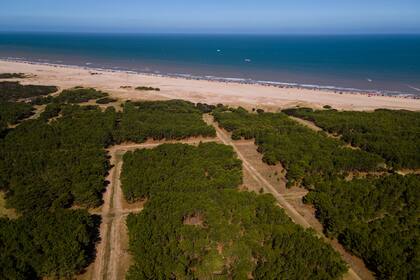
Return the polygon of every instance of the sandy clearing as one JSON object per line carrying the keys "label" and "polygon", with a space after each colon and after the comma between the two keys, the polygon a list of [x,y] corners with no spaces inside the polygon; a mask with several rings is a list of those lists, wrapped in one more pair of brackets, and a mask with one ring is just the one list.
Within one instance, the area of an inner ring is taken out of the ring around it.
{"label": "sandy clearing", "polygon": [[243,162],[243,166],[254,180],[261,183],[265,191],[270,193],[275,197],[278,202],[279,206],[283,208],[290,218],[296,223],[305,228],[312,228],[316,231],[317,235],[323,239],[333,247],[341,256],[345,262],[349,265],[349,269],[347,273],[344,277],[344,279],[374,279],[373,274],[367,269],[362,260],[354,256],[348,252],[335,240],[326,238],[322,232],[322,227],[313,227],[308,220],[308,219],[301,215],[280,193],[265,177],[261,175],[253,165],[249,163],[248,159],[243,155],[236,145],[234,141],[232,141],[228,133],[218,127],[211,115],[205,113],[204,119],[207,123],[212,125],[216,128],[217,135],[224,144],[232,146],[238,156]]}
{"label": "sandy clearing", "polygon": [[[77,86],[93,87],[110,93],[114,97],[125,100],[146,100],[183,99],[195,102],[203,102],[213,104],[222,103],[233,106],[243,106],[247,108],[253,108],[257,107],[272,111],[284,108],[298,106],[305,106],[320,108],[325,105],[329,105],[337,109],[356,110],[372,110],[378,108],[420,110],[420,100],[398,97],[375,96],[347,93],[339,94],[330,91],[292,88],[281,88],[270,86],[199,80],[194,80],[138,74],[133,74],[86,69],[78,67],[71,67],[44,65],[7,61],[1,60],[0,65],[0,72],[20,72],[36,75],[26,79],[22,79],[23,83],[58,85],[61,89]],[[149,91],[140,91],[133,89],[137,86],[151,86],[160,88],[161,92]],[[132,88],[121,88],[121,86],[131,86]],[[92,70],[99,74],[92,75]]]}

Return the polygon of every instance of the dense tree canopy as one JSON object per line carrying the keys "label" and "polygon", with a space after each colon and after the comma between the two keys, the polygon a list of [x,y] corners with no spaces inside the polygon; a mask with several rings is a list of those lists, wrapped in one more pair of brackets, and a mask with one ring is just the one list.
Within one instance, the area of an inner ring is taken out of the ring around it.
{"label": "dense tree canopy", "polygon": [[378,154],[387,160],[387,163],[395,168],[420,168],[420,112],[416,112],[401,110],[390,110],[380,109],[373,112],[359,112],[349,111],[339,112],[335,110],[323,110],[315,111],[305,108],[299,109],[290,109],[285,111],[286,113],[312,121],[322,128],[331,133],[341,135],[343,140],[366,151]]}
{"label": "dense tree canopy", "polygon": [[30,105],[25,103],[17,102],[0,102],[0,137],[10,124],[11,125],[15,124],[19,121],[32,115],[34,108]]}
{"label": "dense tree canopy", "polygon": [[231,147],[214,143],[202,143],[198,147],[182,144],[164,144],[155,149],[144,149],[126,153],[124,156],[124,163],[121,177],[124,194],[127,200],[132,201],[150,196],[159,192],[168,191],[182,192],[187,191],[191,192],[196,191],[209,191],[217,189],[232,188],[236,188],[242,181],[242,174],[241,161],[237,159]]}
{"label": "dense tree canopy", "polygon": [[[232,132],[232,138],[255,138],[260,152],[264,152],[264,160],[269,163],[281,162],[285,166],[289,183],[303,177],[302,185],[310,188],[311,192],[305,197],[305,202],[314,204],[317,216],[323,224],[325,232],[329,235],[337,238],[345,247],[364,259],[368,266],[377,273],[378,279],[416,279],[420,277],[419,244],[420,230],[418,216],[420,204],[419,190],[420,177],[415,175],[405,176],[373,173],[372,177],[365,179],[357,179],[357,173],[350,177],[342,176],[349,171],[376,171],[381,165],[381,155],[394,167],[415,167],[419,158],[419,113],[403,111],[378,110],[372,113],[362,112],[338,112],[334,110],[316,111],[309,109],[295,109],[283,110],[288,114],[304,118],[312,121],[329,132],[343,135],[343,140],[332,139],[323,132],[317,133],[300,125],[281,113],[267,113],[251,114],[241,108],[228,110],[219,108],[214,111],[215,118],[221,126]],[[346,142],[359,147],[363,150],[344,148]]]}
{"label": "dense tree canopy", "polygon": [[0,219],[0,278],[9,280],[26,279],[36,279],[47,276],[51,277],[70,277],[76,272],[80,272],[93,258],[92,254],[94,245],[98,238],[98,232],[97,230],[99,221],[97,217],[90,216],[86,211],[79,210],[75,211],[65,210],[60,210],[53,212],[44,212],[40,214],[33,215],[33,214],[26,215],[15,220]]}
{"label": "dense tree canopy", "polygon": [[42,115],[39,120],[30,120],[21,124],[10,132],[0,144],[0,186],[7,192],[8,204],[24,212],[39,209],[57,208],[70,206],[74,202],[81,205],[92,206],[100,206],[104,182],[104,178],[109,167],[104,147],[112,143],[112,132],[115,126],[116,112],[111,108],[103,112],[97,108],[91,107],[65,106],[62,109],[62,116],[49,124]]}
{"label": "dense tree canopy", "polygon": [[54,86],[32,85],[23,85],[18,82],[2,81],[4,82],[0,82],[0,101],[15,101],[19,99],[29,98],[46,95],[57,91],[59,89]]}
{"label": "dense tree canopy", "polygon": [[[87,106],[69,105],[100,98],[99,103],[106,103],[107,94],[93,89],[77,88],[64,91],[57,96],[47,95],[57,90],[57,87],[33,86],[23,86],[18,83],[6,82],[0,84],[0,130],[4,130],[32,113],[32,106],[24,103],[15,103],[18,99],[39,97],[32,104],[48,104],[38,119],[24,121],[0,136],[0,188],[6,195],[7,206],[17,209],[19,218],[14,220],[0,219],[0,279],[35,279],[44,277],[55,278],[71,278],[77,273],[81,272],[92,260],[97,234],[98,220],[84,211],[74,211],[67,209],[71,206],[94,207],[102,204],[102,195],[105,185],[104,180],[109,168],[108,158],[105,148],[121,141],[137,141],[141,142],[150,137],[184,138],[189,136],[214,135],[214,130],[201,120],[202,112],[191,103],[179,101],[168,101],[133,104],[137,112],[130,116],[128,111],[117,113],[112,107],[103,111],[97,106]],[[128,126],[131,117],[135,119],[140,116],[148,116],[148,120],[142,120],[144,124],[131,131]],[[232,166],[232,178],[240,181],[240,169],[235,171]],[[230,149],[219,151],[233,154]],[[159,121],[161,114],[164,119]],[[176,121],[174,125],[172,115]]]}
{"label": "dense tree canopy", "polygon": [[107,97],[109,93],[102,92],[97,90],[93,88],[89,88],[75,87],[77,88],[63,90],[58,96],[54,98],[53,102],[60,103],[80,103],[87,102],[90,100]]}
{"label": "dense tree canopy", "polygon": [[194,104],[186,101],[176,100],[168,101],[127,102],[125,102],[121,121],[118,140],[125,141],[144,142],[147,138],[160,139],[179,139],[198,136],[215,136],[215,131],[213,127],[206,125],[202,119],[202,112],[194,106]]}
{"label": "dense tree canopy", "polygon": [[65,104],[67,103],[71,104],[75,104],[87,102],[91,100],[98,99],[102,99],[108,97],[109,94],[92,88],[74,87],[76,88],[67,89],[63,90],[59,95],[55,96],[50,95],[45,97],[39,97],[33,100],[32,103],[37,105],[53,103],[61,104]]}
{"label": "dense tree canopy", "polygon": [[247,279],[251,275],[256,279],[337,279],[347,270],[338,254],[312,234],[293,224],[280,208],[276,206],[273,196],[227,190],[202,193],[193,192],[163,193],[153,197],[144,210],[139,215],[129,215],[127,223],[129,228],[130,248],[134,255],[135,264],[130,269],[127,279]]}
{"label": "dense tree canopy", "polygon": [[135,261],[128,274],[127,279],[246,279],[252,276],[257,279],[338,279],[347,269],[337,253],[310,232],[304,230],[292,222],[276,204],[273,196],[238,191],[232,188],[238,187],[241,182],[241,162],[236,159],[231,147],[213,143],[205,143],[196,147],[180,144],[165,144],[151,150],[141,150],[125,155],[122,176],[123,189],[129,199],[150,196],[145,208],[140,214],[129,215],[127,223],[129,229],[130,249]]}
{"label": "dense tree canopy", "polygon": [[317,210],[317,216],[324,225],[326,232],[331,235],[338,237],[342,244],[357,255],[361,256],[371,268],[375,270],[379,279],[418,279],[420,275],[420,246],[419,242],[420,232],[419,212],[420,208],[420,175],[391,175],[380,178],[357,179],[350,181],[338,180],[328,181],[318,185],[315,191],[309,193],[305,198],[305,202],[314,204]]}
{"label": "dense tree canopy", "polygon": [[262,112],[257,114],[249,113],[243,108],[227,110],[217,109],[213,112],[216,120],[225,129],[232,132],[232,139],[239,139],[243,137],[247,139],[255,138],[256,143],[259,147],[259,151],[263,153],[263,160],[269,164],[274,164],[280,161],[287,170],[287,177],[289,186],[301,181],[307,187],[312,187],[315,179],[321,176],[334,176],[348,172],[379,170],[383,161],[379,156],[362,151],[352,149],[345,147],[343,142],[335,139],[329,138],[324,134],[315,132],[288,118],[288,116],[282,113],[266,113]]}
{"label": "dense tree canopy", "polygon": [[[108,157],[104,148],[120,141],[132,140],[121,136],[122,122],[126,117],[126,112],[118,113],[110,107],[103,111],[97,106],[81,106],[62,103],[76,103],[104,96],[99,91],[80,89],[65,91],[57,97],[52,96],[44,97],[33,103],[48,104],[38,119],[24,121],[0,137],[0,189],[5,192],[8,207],[16,208],[19,218],[15,220],[0,219],[0,279],[36,279],[44,277],[55,278],[70,278],[81,270],[92,261],[93,247],[97,239],[97,218],[88,215],[85,211],[70,211],[69,206],[95,207],[102,203],[102,195],[105,185],[104,180],[109,168]],[[201,112],[191,103],[176,101],[164,101],[145,104],[136,104],[137,110],[147,111],[151,117],[157,119],[160,114],[164,114],[169,123],[168,115],[174,113],[179,121],[176,125],[167,126],[164,120],[150,125],[148,130],[141,130],[141,137],[136,138],[136,131],[130,134],[140,142],[149,137],[155,137],[157,132],[172,130],[164,136],[170,138],[174,135],[181,138],[192,136],[214,134],[214,130],[201,120]],[[27,116],[33,110],[31,105],[10,102],[25,97],[39,96],[39,91],[29,95],[27,91],[20,93],[20,87],[7,97],[11,100],[2,101],[0,114],[4,128]],[[236,177],[232,166],[232,178],[240,180],[240,168]],[[196,128],[187,129],[189,124],[195,124]],[[233,154],[230,149],[219,151]]]}

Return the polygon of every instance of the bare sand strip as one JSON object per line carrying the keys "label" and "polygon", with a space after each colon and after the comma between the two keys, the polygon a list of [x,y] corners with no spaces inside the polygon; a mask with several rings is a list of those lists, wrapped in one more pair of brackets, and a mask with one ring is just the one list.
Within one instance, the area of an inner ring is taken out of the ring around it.
{"label": "bare sand strip", "polygon": [[[279,204],[293,221],[305,228],[313,228],[308,220],[305,219],[276,189],[273,185],[256,170],[243,155],[231,139],[227,132],[218,127],[211,115],[207,114],[203,116],[206,123],[213,125],[217,132],[217,137],[226,145],[231,145],[241,160],[242,160],[244,168],[247,170],[254,180],[259,181],[266,191],[270,193],[275,197]],[[374,279],[373,275],[364,265],[362,261],[349,253],[337,242],[334,240],[329,239],[325,237],[321,230],[314,228],[318,236],[322,238],[334,248],[342,257],[344,261],[346,261],[349,266],[348,272],[344,278],[347,279]]]}
{"label": "bare sand strip", "polygon": [[[199,102],[213,104],[221,103],[233,106],[243,106],[247,108],[262,108],[273,111],[277,109],[298,106],[307,106],[315,108],[321,108],[325,105],[329,105],[337,109],[350,110],[371,110],[379,108],[415,110],[420,110],[420,99],[414,99],[398,97],[379,96],[351,93],[344,93],[340,94],[325,90],[321,90],[294,88],[283,88],[253,84],[199,80],[119,72],[103,71],[83,68],[33,64],[0,60],[0,72],[20,72],[34,75],[32,77],[21,80],[25,83],[58,85],[61,89],[77,86],[93,87],[111,93],[112,97],[119,98],[123,100],[144,100],[185,99],[196,103]],[[162,91],[139,91],[134,88],[138,86],[147,86],[158,87]]]}

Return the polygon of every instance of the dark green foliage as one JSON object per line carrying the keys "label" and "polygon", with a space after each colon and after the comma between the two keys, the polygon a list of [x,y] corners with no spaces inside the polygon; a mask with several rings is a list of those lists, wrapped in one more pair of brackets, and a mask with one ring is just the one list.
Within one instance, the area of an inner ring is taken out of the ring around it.
{"label": "dark green foliage", "polygon": [[37,279],[43,277],[70,277],[84,268],[92,261],[92,255],[94,244],[98,239],[98,218],[92,217],[85,211],[77,210],[79,211],[60,210],[55,212],[44,212],[38,215],[27,215],[14,220],[0,219],[0,278],[13,280],[20,279]]}
{"label": "dark green foliage", "polygon": [[215,136],[215,131],[213,127],[206,125],[202,119],[202,112],[191,103],[186,101],[176,100],[168,101],[131,102],[124,103],[124,109],[118,132],[118,141],[125,141],[144,142],[147,138],[160,139],[179,139],[197,136]]}
{"label": "dark green foliage", "polygon": [[33,113],[34,108],[30,105],[25,103],[11,102],[0,102],[0,136],[8,127],[8,125],[12,125],[17,123],[18,121],[28,117],[32,115]]}
{"label": "dark green foliage", "polygon": [[256,143],[259,147],[259,151],[263,153],[263,160],[269,164],[275,164],[280,161],[287,170],[287,177],[289,186],[304,179],[303,184],[307,187],[311,187],[319,176],[333,176],[347,172],[356,171],[367,171],[379,169],[383,161],[379,156],[362,151],[344,147],[342,142],[327,137],[321,133],[317,133],[303,126],[288,118],[288,116],[282,113],[262,113],[256,114],[248,113],[244,108],[237,108],[239,109],[226,111],[217,110],[213,113],[216,119],[222,127],[232,132],[232,139],[236,140],[242,137],[246,139],[255,138]]}
{"label": "dark green foliage", "polygon": [[[325,232],[329,235],[337,238],[345,247],[364,259],[367,265],[377,273],[379,279],[417,279],[420,275],[419,237],[420,177],[392,175],[380,178],[358,179],[348,182],[343,179],[346,172],[353,171],[376,171],[383,161],[375,153],[382,155],[392,164],[402,166],[411,166],[417,160],[419,152],[418,136],[419,132],[417,113],[401,111],[397,112],[379,110],[373,113],[348,112],[340,113],[334,110],[312,112],[312,109],[292,109],[283,111],[289,114],[312,120],[332,133],[339,131],[344,133],[343,138],[348,141],[346,137],[355,137],[351,144],[366,143],[358,146],[367,151],[355,150],[343,147],[344,142],[327,137],[323,132],[317,133],[294,122],[282,114],[249,114],[241,108],[226,111],[218,110],[214,111],[215,118],[226,129],[233,132],[232,139],[255,138],[260,152],[264,152],[264,160],[271,165],[280,160],[287,170],[288,184],[302,178],[302,184],[312,190],[305,198],[305,202],[314,204],[317,210],[316,214],[323,224]],[[412,124],[402,124],[400,129],[395,128],[402,141],[397,140],[397,135],[389,131],[393,117],[398,125],[402,119]],[[400,156],[392,158],[388,150]],[[357,115],[361,118],[356,121]]]}
{"label": "dark green foliage", "polygon": [[291,109],[286,111],[286,113],[312,121],[325,130],[331,133],[342,135],[343,140],[366,151],[378,154],[387,160],[387,163],[395,168],[420,168],[420,112],[413,112],[401,110],[395,111],[382,109],[371,112],[355,112],[353,111],[341,112],[334,110],[313,111],[313,109],[303,108],[301,109]]}
{"label": "dark green foliage", "polygon": [[101,98],[97,100],[96,101],[97,104],[105,104],[112,103],[117,101],[117,99],[106,97],[102,98]]}
{"label": "dark green foliage", "polygon": [[22,78],[26,78],[26,75],[23,73],[0,73],[0,79],[7,79]]}
{"label": "dark green foliage", "polygon": [[220,144],[206,143],[196,147],[179,144],[166,144],[152,150],[141,150],[125,155],[122,177],[123,189],[129,184],[130,190],[139,191],[134,197],[141,197],[151,195],[143,211],[139,214],[129,216],[127,222],[130,240],[130,249],[134,257],[134,264],[130,269],[126,279],[246,279],[251,275],[256,279],[337,279],[346,271],[346,267],[336,252],[309,232],[292,223],[280,208],[276,206],[274,198],[270,195],[262,195],[234,190],[241,182],[241,168],[240,161],[235,159],[231,148]]}
{"label": "dark green foliage", "polygon": [[[75,97],[69,93],[58,97],[48,96],[33,103],[49,103],[38,119],[28,120],[8,132],[0,142],[0,189],[5,192],[7,205],[16,209],[22,217],[17,220],[12,221],[0,220],[0,279],[35,279],[43,277],[56,278],[70,278],[77,273],[91,261],[94,243],[97,237],[97,224],[86,214],[61,209],[73,206],[96,207],[102,203],[102,192],[105,185],[104,180],[109,168],[108,158],[104,148],[117,142],[114,137],[120,135],[120,118],[124,119],[125,113],[116,113],[113,108],[107,108],[103,113],[98,106],[78,106],[61,103],[76,102],[94,96],[79,88]],[[205,125],[201,118],[201,112],[190,103],[178,101],[133,104],[137,110],[145,111],[156,119],[159,114],[164,114],[168,123],[172,120],[169,115],[174,114],[178,121],[177,126],[169,124],[169,129],[175,130],[174,135],[183,138],[195,133],[215,133],[212,128]],[[164,121],[153,124],[153,130],[148,130],[139,138],[154,136],[155,131],[167,131],[168,127]],[[1,112],[10,118],[20,118],[20,108],[9,107]],[[200,128],[186,129],[191,123]],[[181,121],[185,116],[185,124]],[[136,137],[136,131],[131,136]]]}
{"label": "dark green foliage", "polygon": [[104,178],[109,167],[108,162],[104,148],[113,142],[112,133],[115,128],[116,113],[111,107],[102,113],[98,108],[73,106],[65,105],[61,110],[62,117],[48,124],[43,116],[38,120],[30,120],[23,123],[9,133],[0,144],[0,187],[7,191],[7,203],[21,212],[26,212],[43,209],[55,209],[69,206],[74,203],[87,206],[97,206],[101,204],[102,192],[104,188]]}
{"label": "dark green foliage", "polygon": [[78,87],[76,88],[64,90],[58,96],[53,99],[53,102],[60,103],[80,103],[87,102],[90,100],[107,97],[109,93],[102,92],[97,90],[93,88],[82,88]]}
{"label": "dark green foliage", "polygon": [[156,88],[147,86],[139,86],[135,88],[136,90],[143,91],[160,91],[160,88]]}
{"label": "dark green foliage", "polygon": [[150,196],[144,210],[139,214],[129,216],[127,222],[130,240],[130,249],[134,257],[134,264],[130,269],[126,279],[246,279],[251,275],[257,279],[337,279],[347,270],[337,253],[310,233],[293,224],[280,208],[276,206],[274,198],[270,195],[262,195],[234,190],[241,182],[241,162],[236,159],[231,147],[213,143],[204,143],[197,147],[180,144],[164,144],[152,150],[141,150],[125,155],[122,177],[123,189],[129,188],[128,198]]}
{"label": "dark green foliage", "polygon": [[276,206],[273,197],[269,195],[257,195],[253,193],[226,190],[216,192],[212,191],[204,193],[162,193],[152,198],[140,214],[129,216],[127,222],[130,240],[130,249],[134,255],[135,264],[130,268],[127,279],[213,279],[247,279],[250,274],[257,279],[338,279],[347,269],[335,251],[308,232],[293,224],[280,208]]}
{"label": "dark green foliage", "polygon": [[0,82],[0,101],[15,101],[19,99],[29,98],[46,95],[57,91],[59,89],[54,86],[32,85],[22,85],[18,82],[2,81],[4,82]]}
{"label": "dark green foliage", "polygon": [[144,149],[133,152],[129,152],[124,155],[124,167],[121,176],[121,180],[125,196],[127,200],[132,201],[151,196],[160,192],[208,191],[227,188],[236,188],[242,181],[242,170],[241,161],[237,159],[231,147],[214,143],[202,143],[198,147],[182,144],[168,144],[162,145],[155,149]]}
{"label": "dark green foliage", "polygon": [[376,272],[379,279],[419,279],[420,275],[420,225],[419,221],[420,201],[420,175],[414,175],[401,176],[397,175],[391,175],[380,178],[356,179],[350,182],[342,180],[335,180],[318,184],[316,190],[308,194],[305,198],[305,202],[314,204],[317,210],[317,216],[323,224],[327,234],[337,237],[343,245],[357,255],[362,257],[368,265]]}
{"label": "dark green foliage", "polygon": [[197,103],[196,107],[202,112],[205,113],[209,113],[217,107],[215,105],[211,105],[204,103]]}
{"label": "dark green foliage", "polygon": [[50,95],[43,97],[37,97],[31,101],[31,104],[36,105],[43,105],[51,103],[54,101],[54,97]]}
{"label": "dark green foliage", "polygon": [[47,105],[42,113],[41,112],[40,119],[46,120],[46,121],[52,118],[59,116],[59,114],[61,111],[61,107],[63,107],[59,104],[53,103]]}

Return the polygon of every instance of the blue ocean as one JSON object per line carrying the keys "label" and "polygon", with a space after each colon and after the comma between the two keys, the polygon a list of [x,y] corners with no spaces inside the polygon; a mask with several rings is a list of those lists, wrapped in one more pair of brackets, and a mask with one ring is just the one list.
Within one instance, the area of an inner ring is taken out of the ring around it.
{"label": "blue ocean", "polygon": [[173,35],[116,34],[0,33],[0,59],[22,60],[45,63],[73,65],[106,69],[210,79],[224,79],[248,82],[281,83],[311,87],[366,90],[378,91],[388,94],[409,94],[420,95],[420,35],[339,35],[335,36],[317,35],[306,36],[266,35]]}

